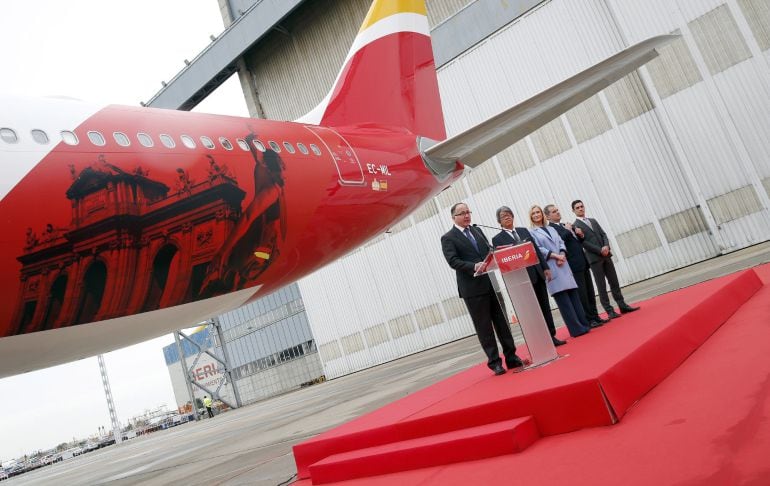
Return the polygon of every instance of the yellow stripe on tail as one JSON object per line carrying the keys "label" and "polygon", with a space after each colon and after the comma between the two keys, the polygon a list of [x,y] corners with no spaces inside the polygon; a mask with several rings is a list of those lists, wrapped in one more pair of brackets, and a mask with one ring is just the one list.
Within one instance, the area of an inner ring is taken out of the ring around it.
{"label": "yellow stripe on tail", "polygon": [[413,13],[427,16],[427,11],[424,0],[376,0],[372,5],[363,23],[359,32],[366,30],[370,26],[383,19],[396,14],[403,13]]}

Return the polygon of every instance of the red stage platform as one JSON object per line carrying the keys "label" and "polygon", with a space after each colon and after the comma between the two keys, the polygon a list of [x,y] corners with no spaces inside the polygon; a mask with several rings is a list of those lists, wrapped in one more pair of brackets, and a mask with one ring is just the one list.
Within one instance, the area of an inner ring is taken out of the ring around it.
{"label": "red stage platform", "polygon": [[318,484],[382,475],[446,465],[510,455],[524,449],[542,437],[617,423],[636,402],[677,368],[764,285],[755,270],[748,270],[657,297],[642,303],[642,310],[622,317],[558,349],[564,357],[541,368],[495,378],[484,365],[479,365],[382,408],[295,446],[294,453],[299,478]]}

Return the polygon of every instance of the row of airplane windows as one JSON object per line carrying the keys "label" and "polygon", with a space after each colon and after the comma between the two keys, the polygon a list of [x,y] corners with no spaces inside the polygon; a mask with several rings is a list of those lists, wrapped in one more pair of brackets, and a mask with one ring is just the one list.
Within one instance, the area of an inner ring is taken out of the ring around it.
{"label": "row of airplane windows", "polygon": [[[281,143],[287,152],[293,154],[298,150],[303,154],[307,155],[311,152],[318,157],[322,154],[321,150],[317,145],[312,143],[308,146],[300,142],[296,143],[296,149],[292,143],[285,141]],[[19,143],[20,138],[14,129],[0,127],[0,139],[6,143],[11,144]],[[258,139],[254,139],[253,144],[258,151],[265,152],[268,147],[278,153],[283,150],[277,141],[269,140],[266,145]],[[45,130],[33,129],[30,133],[33,140],[39,144],[46,145],[51,141]],[[100,131],[87,131],[87,137],[94,146],[106,146],[106,140]],[[63,130],[59,133],[64,144],[73,145],[79,145],[79,139],[73,131]],[[140,132],[135,135],[141,145],[148,148],[154,147],[155,143],[152,137],[148,133]],[[113,138],[117,144],[124,147],[129,147],[132,141],[124,132],[113,132]],[[173,137],[167,134],[160,134],[158,137],[163,146],[170,149],[176,148],[176,143]],[[196,148],[196,140],[191,136],[182,134],[179,138],[184,146],[190,149]],[[214,141],[209,136],[202,136],[198,139],[204,148],[212,149],[216,147]],[[225,150],[232,150],[235,148],[227,137],[219,137],[218,142]],[[249,151],[249,146],[246,140],[238,138],[235,143],[244,151]]]}

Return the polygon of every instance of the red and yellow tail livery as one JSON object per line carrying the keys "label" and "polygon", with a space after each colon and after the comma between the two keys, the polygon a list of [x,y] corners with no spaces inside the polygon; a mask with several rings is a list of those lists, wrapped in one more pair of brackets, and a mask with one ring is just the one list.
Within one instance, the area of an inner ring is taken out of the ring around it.
{"label": "red and yellow tail livery", "polygon": [[301,120],[327,126],[347,126],[371,124],[403,128],[414,134],[436,140],[443,140],[446,136],[425,3],[417,0],[377,0],[372,5],[337,77],[332,90],[318,106]]}

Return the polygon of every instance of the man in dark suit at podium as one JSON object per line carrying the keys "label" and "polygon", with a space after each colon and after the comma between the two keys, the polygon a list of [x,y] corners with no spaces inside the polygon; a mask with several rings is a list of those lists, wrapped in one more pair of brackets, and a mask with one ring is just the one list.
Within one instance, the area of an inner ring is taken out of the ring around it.
{"label": "man in dark suit at podium", "polygon": [[488,359],[487,365],[497,376],[505,373],[499,354],[495,334],[502,347],[507,367],[511,369],[522,366],[522,362],[516,354],[515,343],[506,317],[497,298],[489,276],[485,274],[474,278],[474,273],[481,268],[484,259],[491,249],[484,235],[471,225],[471,212],[465,203],[456,203],[451,209],[454,226],[441,237],[442,251],[450,267],[455,270],[459,294],[466,304],[482,348]]}
{"label": "man in dark suit at podium", "polygon": [[567,252],[567,260],[578,287],[578,292],[587,318],[591,327],[597,327],[609,321],[601,318],[598,313],[593,285],[590,272],[590,266],[585,256],[582,244],[578,238],[584,236],[581,228],[573,228],[573,224],[560,222],[562,218],[559,208],[552,204],[544,206],[543,213],[549,221],[549,225],[555,229],[564,242]]}
{"label": "man in dark suit at podium", "polygon": [[[556,338],[556,330],[552,315],[550,302],[545,279],[551,279],[549,268],[540,251],[536,251],[540,264],[526,267],[528,274],[545,321],[555,346],[566,344],[563,340]],[[493,237],[492,242],[495,247],[525,243],[533,240],[529,230],[523,227],[514,227],[514,216],[512,210],[505,205],[496,210],[497,221],[503,227],[502,231]]]}
{"label": "man in dark suit at podium", "polygon": [[605,279],[609,282],[612,295],[621,313],[635,312],[640,307],[632,307],[626,303],[622,294],[612,258],[608,237],[596,219],[585,217],[585,204],[580,200],[574,200],[571,205],[573,211],[577,217],[574,223],[575,228],[580,228],[584,236],[582,240],[584,250],[595,279],[601,303],[610,319],[619,318],[620,314],[615,312],[610,302],[607,292]]}

